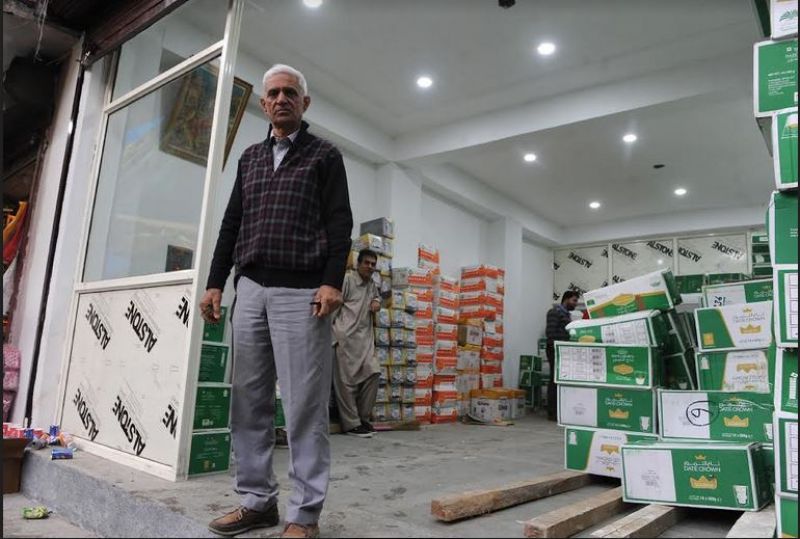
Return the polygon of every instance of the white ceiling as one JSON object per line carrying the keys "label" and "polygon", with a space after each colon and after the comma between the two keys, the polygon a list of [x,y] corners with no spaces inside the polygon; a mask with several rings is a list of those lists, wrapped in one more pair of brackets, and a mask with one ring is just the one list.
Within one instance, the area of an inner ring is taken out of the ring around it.
{"label": "white ceiling", "polygon": [[[247,0],[241,39],[242,50],[264,62],[290,63],[307,74],[311,92],[395,140],[397,148],[420,137],[449,137],[454,143],[445,150],[407,157],[414,162],[448,162],[559,225],[567,226],[679,211],[751,206],[762,203],[770,187],[771,163],[752,116],[751,45],[760,38],[752,0],[520,0],[509,10],[500,9],[494,0],[325,0],[318,10],[307,9],[300,0]],[[653,90],[639,83],[647,77],[679,77],[692,70],[729,81],[720,87],[659,98],[652,103],[605,110],[602,98],[588,104],[594,109],[586,122],[570,118],[570,111],[550,110],[563,95],[582,96],[614,84],[633,103],[645,103],[642,94]],[[563,116],[551,128],[503,129],[503,123],[518,110],[536,106],[545,107],[549,116]],[[536,44],[547,39],[559,47],[553,57],[543,58],[535,53]],[[413,81],[424,72],[436,81],[430,91],[419,91]],[[636,130],[640,140],[629,148],[619,138],[627,130]],[[468,143],[463,126],[469,131],[491,131],[478,142]],[[532,166],[521,162],[525,151],[535,151],[540,159]],[[596,213],[585,209],[589,199],[603,200],[604,207]],[[690,190],[685,199],[676,199],[671,192],[679,185]],[[199,10],[190,14],[194,24],[210,26]],[[665,163],[665,169],[653,170],[654,163]]]}

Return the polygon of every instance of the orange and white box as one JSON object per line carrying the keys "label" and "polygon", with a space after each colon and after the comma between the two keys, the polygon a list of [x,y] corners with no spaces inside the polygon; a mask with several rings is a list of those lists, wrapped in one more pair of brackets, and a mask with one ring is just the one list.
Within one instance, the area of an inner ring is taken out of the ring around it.
{"label": "orange and white box", "polygon": [[418,263],[418,267],[429,270],[434,277],[439,273],[440,267],[438,263],[423,258],[419,258]]}
{"label": "orange and white box", "polygon": [[456,340],[437,340],[435,347],[436,355],[443,355],[455,357],[457,356],[458,349],[458,345]]}
{"label": "orange and white box", "polygon": [[432,406],[431,421],[432,424],[453,423],[458,421],[458,404],[456,400],[452,405],[444,406]]}
{"label": "orange and white box", "polygon": [[458,324],[453,324],[437,323],[435,327],[435,331],[437,342],[438,340],[447,341],[458,341]]}
{"label": "orange and white box", "polygon": [[434,380],[433,368],[432,364],[424,363],[417,363],[415,368],[416,374],[416,388],[432,388]]}
{"label": "orange and white box", "polygon": [[[473,292],[486,292],[486,280],[482,277],[471,277],[473,278],[462,279],[460,285],[460,292],[462,295],[466,293]],[[462,300],[463,302],[463,295]]]}
{"label": "orange and white box", "polygon": [[460,300],[459,293],[455,292],[452,292],[441,290],[436,291],[434,296],[436,305],[444,307],[455,310],[459,308]]}
{"label": "orange and white box", "polygon": [[450,309],[440,306],[435,308],[434,315],[435,313],[435,319],[440,323],[453,324],[457,324],[459,319],[459,315],[458,311],[454,309]]}
{"label": "orange and white box", "polygon": [[438,265],[440,262],[440,257],[439,250],[432,246],[421,243],[418,246],[418,257],[420,261],[425,260],[434,263]]}
{"label": "orange and white box", "polygon": [[504,343],[504,338],[502,334],[496,333],[484,333],[482,345],[486,347],[497,347],[502,348]]}
{"label": "orange and white box", "polygon": [[483,277],[485,274],[485,269],[483,265],[476,265],[472,266],[468,266],[462,267],[461,272],[461,279],[463,283],[463,280],[478,277]]}
{"label": "orange and white box", "polygon": [[484,265],[484,274],[485,276],[496,280],[500,275],[501,270],[499,267],[491,265]]}
{"label": "orange and white box", "polygon": [[423,330],[415,330],[415,337],[417,346],[434,345],[436,341],[434,334]]}
{"label": "orange and white box", "polygon": [[443,374],[456,374],[457,360],[457,356],[443,355],[436,354],[434,358],[434,372],[436,375]]}
{"label": "orange and white box", "polygon": [[432,363],[435,350],[435,344],[420,344],[418,343],[416,348],[417,354],[417,363]]}
{"label": "orange and white box", "polygon": [[472,306],[476,305],[480,306],[486,303],[486,293],[483,291],[467,291],[469,292],[462,291],[459,296],[459,307]]}
{"label": "orange and white box", "polygon": [[456,378],[456,388],[460,398],[469,398],[469,392],[480,388],[480,378],[479,374],[469,374],[459,373]]}
{"label": "orange and white box", "polygon": [[412,287],[408,290],[416,295],[417,299],[417,302],[428,302],[432,303],[434,300],[434,288]]}
{"label": "orange and white box", "polygon": [[447,393],[451,393],[455,394],[457,392],[455,384],[456,380],[456,374],[442,375],[436,374],[434,377],[434,386],[433,384],[434,393],[438,393],[442,394]]}
{"label": "orange and white box", "polygon": [[481,350],[481,359],[485,361],[502,361],[504,358],[503,347],[493,347],[483,346]]}
{"label": "orange and white box", "polygon": [[502,387],[503,383],[503,378],[502,374],[481,374],[481,388],[485,389],[488,388],[497,388]]}
{"label": "orange and white box", "polygon": [[480,349],[476,347],[459,347],[456,366],[457,370],[467,373],[475,373],[479,372],[480,366]]}
{"label": "orange and white box", "polygon": [[482,328],[473,325],[459,324],[458,329],[458,341],[460,346],[476,346],[480,347],[482,345],[483,333]]}
{"label": "orange and white box", "polygon": [[431,272],[423,268],[394,268],[392,271],[392,286],[396,288],[401,288],[416,287],[429,288],[433,285]]}
{"label": "orange and white box", "polygon": [[424,332],[428,332],[434,335],[436,324],[432,318],[417,318],[415,325],[416,330]]}
{"label": "orange and white box", "polygon": [[453,293],[457,294],[460,290],[459,281],[457,278],[450,276],[443,275],[439,275],[435,281],[435,283],[441,291]]}
{"label": "orange and white box", "polygon": [[503,361],[482,361],[480,367],[480,374],[502,374],[503,370]]}
{"label": "orange and white box", "polygon": [[433,393],[432,392],[432,388],[428,387],[420,387],[418,384],[415,388],[415,406],[431,406]]}
{"label": "orange and white box", "polygon": [[432,407],[428,405],[422,406],[415,406],[415,416],[417,421],[421,423],[431,423],[432,413]]}
{"label": "orange and white box", "polygon": [[433,304],[430,302],[422,301],[418,301],[418,308],[414,316],[419,319],[433,319],[433,315],[434,313],[433,308]]}
{"label": "orange and white box", "polygon": [[499,309],[503,309],[503,295],[495,292],[486,292],[486,303],[490,305],[494,306]]}

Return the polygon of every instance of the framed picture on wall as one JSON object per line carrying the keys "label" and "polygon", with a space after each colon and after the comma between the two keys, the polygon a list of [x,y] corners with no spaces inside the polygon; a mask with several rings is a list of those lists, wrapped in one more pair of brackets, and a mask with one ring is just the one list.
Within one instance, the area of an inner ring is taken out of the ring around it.
{"label": "framed picture on wall", "polygon": [[[213,66],[203,65],[188,73],[183,79],[168,120],[162,132],[160,140],[160,150],[206,167],[211,134],[214,104],[219,70]],[[226,163],[249,98],[252,92],[252,85],[236,77],[233,86],[223,163]]]}

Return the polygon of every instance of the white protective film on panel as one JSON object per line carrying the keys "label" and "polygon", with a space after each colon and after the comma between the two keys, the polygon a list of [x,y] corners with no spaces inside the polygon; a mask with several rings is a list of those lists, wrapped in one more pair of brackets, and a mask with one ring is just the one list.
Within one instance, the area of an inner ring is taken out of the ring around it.
{"label": "white protective film on panel", "polygon": [[558,301],[565,290],[576,290],[582,292],[599,288],[608,285],[608,250],[606,246],[592,246],[575,248],[561,249],[554,251],[554,269],[555,271],[553,300]]}
{"label": "white protective film on panel", "polygon": [[709,273],[744,273],[748,272],[747,237],[745,233],[732,235],[718,236],[708,236],[692,238],[678,238],[678,274],[685,275]]}
{"label": "white protective film on panel", "polygon": [[611,251],[613,272],[612,281],[618,282],[656,271],[673,268],[673,240],[662,240],[641,241],[624,243],[613,243]]}

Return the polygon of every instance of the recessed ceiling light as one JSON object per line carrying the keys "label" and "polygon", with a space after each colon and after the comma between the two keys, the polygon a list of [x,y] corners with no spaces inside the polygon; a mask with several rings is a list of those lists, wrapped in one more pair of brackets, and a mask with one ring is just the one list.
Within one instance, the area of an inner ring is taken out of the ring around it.
{"label": "recessed ceiling light", "polygon": [[623,135],[623,141],[627,143],[631,143],[635,142],[638,138],[636,134],[630,133]]}
{"label": "recessed ceiling light", "polygon": [[425,89],[429,88],[433,85],[433,81],[431,77],[423,75],[423,76],[418,77],[416,83],[418,87]]}
{"label": "recessed ceiling light", "polygon": [[593,201],[589,203],[589,207],[592,209],[598,209],[601,207],[601,203],[598,201]]}
{"label": "recessed ceiling light", "polygon": [[324,0],[303,0],[304,5],[309,8],[315,9],[318,8],[322,5],[323,1]]}
{"label": "recessed ceiling light", "polygon": [[538,53],[543,56],[547,56],[552,55],[556,50],[556,45],[550,42],[543,42],[538,45],[537,50]]}
{"label": "recessed ceiling light", "polygon": [[523,156],[524,161],[531,163],[535,161],[536,161],[537,157],[536,154],[532,153],[527,153]]}
{"label": "recessed ceiling light", "polygon": [[687,189],[683,188],[678,188],[674,190],[674,194],[678,196],[683,196],[687,194]]}

